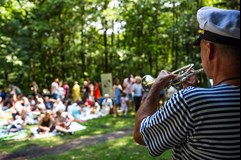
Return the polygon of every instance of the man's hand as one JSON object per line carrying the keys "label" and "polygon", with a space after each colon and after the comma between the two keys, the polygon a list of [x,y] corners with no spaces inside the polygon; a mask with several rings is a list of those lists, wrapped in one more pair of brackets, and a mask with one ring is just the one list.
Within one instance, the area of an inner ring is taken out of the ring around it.
{"label": "man's hand", "polygon": [[140,131],[141,124],[143,120],[144,119],[149,116],[154,114],[159,106],[160,95],[160,91],[168,86],[171,80],[175,78],[178,75],[172,74],[164,70],[160,72],[160,73],[152,87],[147,97],[140,108],[139,109],[136,115],[135,122],[134,134],[134,138],[136,142],[142,145],[145,145],[145,143],[141,134]]}
{"label": "man's hand", "polygon": [[157,88],[158,90],[162,90],[166,88],[170,83],[170,81],[176,77],[178,76],[174,74],[172,74],[169,72],[165,70],[162,70],[156,80],[154,84],[153,83],[153,88]]}

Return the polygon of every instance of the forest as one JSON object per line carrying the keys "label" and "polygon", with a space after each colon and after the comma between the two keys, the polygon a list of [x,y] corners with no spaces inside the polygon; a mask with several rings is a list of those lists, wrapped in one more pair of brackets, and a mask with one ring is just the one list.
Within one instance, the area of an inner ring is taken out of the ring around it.
{"label": "forest", "polygon": [[5,87],[11,84],[16,84],[21,88],[27,90],[33,81],[37,82],[41,88],[48,88],[54,78],[58,78],[71,84],[75,81],[83,82],[83,80],[87,78],[100,81],[100,75],[104,73],[112,73],[113,77],[122,79],[126,77],[130,74],[142,76],[148,74],[155,76],[163,69],[172,71],[188,64],[194,63],[196,68],[201,68],[201,63],[199,53],[199,47],[193,47],[192,43],[197,37],[198,24],[196,18],[196,13],[198,9],[204,6],[212,6],[231,9],[236,9],[240,10],[240,0],[0,0],[0,86]]}

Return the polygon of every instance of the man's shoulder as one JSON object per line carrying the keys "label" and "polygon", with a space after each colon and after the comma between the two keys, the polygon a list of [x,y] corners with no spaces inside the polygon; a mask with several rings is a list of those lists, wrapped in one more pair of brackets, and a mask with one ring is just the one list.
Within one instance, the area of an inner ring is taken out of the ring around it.
{"label": "man's shoulder", "polygon": [[216,86],[209,88],[201,88],[189,87],[178,92],[180,93],[186,97],[187,96],[191,96],[191,97],[195,96],[206,95],[217,95],[221,93],[224,93],[229,92],[229,93],[241,91],[239,90],[241,89],[233,86],[225,85],[219,85],[221,86]]}
{"label": "man's shoulder", "polygon": [[195,93],[199,94],[197,93],[202,93],[211,92],[212,93],[213,92],[213,88],[204,88],[192,87],[188,87],[180,91],[183,95],[195,94]]}

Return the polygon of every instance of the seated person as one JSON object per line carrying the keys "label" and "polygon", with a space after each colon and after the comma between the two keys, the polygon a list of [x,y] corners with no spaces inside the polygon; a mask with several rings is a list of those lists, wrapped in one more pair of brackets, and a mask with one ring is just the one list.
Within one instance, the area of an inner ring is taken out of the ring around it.
{"label": "seated person", "polygon": [[35,119],[31,110],[31,108],[29,100],[27,97],[23,97],[22,100],[22,104],[24,107],[22,113],[22,115],[21,115],[24,121],[25,121],[25,125],[31,125],[38,124],[37,120]]}
{"label": "seated person", "polygon": [[74,117],[67,112],[62,111],[64,110],[59,110],[58,112],[57,110],[56,116],[57,114],[56,119],[56,130],[61,133],[64,134],[68,133],[70,134],[74,134],[69,130],[70,128],[70,126],[73,121],[74,121]]}
{"label": "seated person", "polygon": [[53,105],[55,102],[55,100],[53,99],[51,99],[47,96],[45,96],[44,99],[44,103],[46,107],[46,109],[51,110],[52,110],[53,106]]}
{"label": "seated person", "polygon": [[106,115],[110,114],[110,111],[113,107],[113,102],[109,95],[110,94],[105,94],[104,98],[106,98],[102,101],[102,105],[101,114],[102,116],[106,116]]}
{"label": "seated person", "polygon": [[54,119],[51,114],[51,110],[50,112],[49,110],[45,112],[44,115],[39,117],[38,128],[37,132],[40,134],[46,134],[44,133],[52,132],[55,128],[55,123]]}
{"label": "seated person", "polygon": [[77,104],[78,103],[74,103],[68,106],[68,113],[72,115],[74,117],[74,121],[79,122],[86,122],[87,120],[85,117],[85,115],[82,107],[79,106],[83,104],[80,102]]}
{"label": "seated person", "polygon": [[93,102],[91,103],[90,114],[99,115],[100,109],[100,104],[99,106],[98,102]]}
{"label": "seated person", "polygon": [[17,132],[23,129],[24,127],[24,122],[21,116],[17,115],[16,114],[15,120],[10,123],[7,128],[8,132]]}
{"label": "seated person", "polygon": [[37,104],[36,105],[37,109],[40,113],[44,113],[46,111],[46,107],[44,103],[44,101],[42,97],[37,97],[36,95],[37,99]]}
{"label": "seated person", "polygon": [[53,105],[53,109],[52,109],[54,113],[56,113],[61,110],[64,111],[66,111],[66,107],[63,102],[63,100],[62,102],[60,98],[58,98]]}
{"label": "seated person", "polygon": [[4,112],[3,108],[4,104],[2,97],[0,95],[0,118],[4,117]]}

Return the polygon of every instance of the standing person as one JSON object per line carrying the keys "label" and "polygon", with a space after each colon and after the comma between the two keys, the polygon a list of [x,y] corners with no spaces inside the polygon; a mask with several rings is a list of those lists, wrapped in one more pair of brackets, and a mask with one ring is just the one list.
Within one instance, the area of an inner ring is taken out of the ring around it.
{"label": "standing person", "polygon": [[33,80],[31,90],[32,90],[32,94],[34,97],[39,94],[38,93],[39,88],[35,80],[34,82]]}
{"label": "standing person", "polygon": [[51,94],[54,99],[58,99],[59,98],[58,95],[59,79],[57,77],[51,85]]}
{"label": "standing person", "polygon": [[9,92],[10,96],[18,96],[22,95],[22,93],[21,89],[17,86],[10,84],[9,87]]}
{"label": "standing person", "polygon": [[3,117],[4,117],[4,113],[3,110],[4,112],[3,106],[4,108],[4,102],[1,96],[0,97],[0,118]]}
{"label": "standing person", "polygon": [[121,103],[121,94],[123,90],[121,85],[120,84],[120,80],[118,79],[117,78],[114,82],[113,91],[114,95],[113,99],[114,97],[114,117],[117,117],[118,115],[118,108],[120,107]]}
{"label": "standing person", "polygon": [[0,97],[2,97],[2,100],[5,101],[7,97],[7,92],[6,92],[4,87],[0,89]]}
{"label": "standing person", "polygon": [[63,86],[63,82],[59,82],[58,91],[58,98],[60,98],[60,100],[63,100],[65,96],[65,91]]}
{"label": "standing person", "polygon": [[125,93],[122,93],[121,96],[121,109],[119,109],[123,112],[124,116],[127,116],[128,111],[128,107],[127,102],[128,102],[128,98]]}
{"label": "standing person", "polygon": [[64,98],[66,99],[70,98],[69,97],[70,88],[67,82],[64,82]]}
{"label": "standing person", "polygon": [[134,82],[133,77],[134,76],[130,75],[126,78],[125,78],[123,83],[124,91],[128,99],[128,106],[130,109],[131,105],[134,107],[133,103],[132,90],[132,86]]}
{"label": "standing person", "polygon": [[139,109],[140,108],[143,95],[141,94],[143,94],[143,90],[141,82],[142,82],[142,78],[140,76],[136,76],[135,78],[135,82],[132,87],[132,90],[134,94],[132,95],[134,95],[135,111],[137,112]]}
{"label": "standing person", "polygon": [[193,44],[201,46],[201,55],[202,65],[207,76],[213,80],[213,88],[199,88],[189,87],[180,91],[176,94],[165,104],[163,108],[156,110],[156,108],[159,104],[159,92],[176,76],[166,71],[161,72],[153,85],[147,98],[137,114],[136,118],[134,135],[135,141],[142,145],[146,145],[151,155],[158,156],[168,149],[173,148],[173,159],[178,160],[199,160],[203,159],[208,160],[217,160],[240,159],[240,11],[232,10],[227,10],[210,7],[205,7],[198,10],[197,17],[200,27],[200,38]]}
{"label": "standing person", "polygon": [[89,80],[87,80],[89,89],[89,98],[88,96],[89,100],[93,102],[94,100],[94,84]]}
{"label": "standing person", "polygon": [[82,88],[83,96],[83,102],[85,103],[89,98],[90,94],[90,90],[88,81],[84,81],[83,90]]}
{"label": "standing person", "polygon": [[99,101],[97,100],[99,99],[101,95],[101,91],[99,83],[96,81],[95,80],[94,87],[94,91],[95,101]]}
{"label": "standing person", "polygon": [[77,99],[78,101],[80,97],[80,87],[77,81],[74,82],[73,91],[73,99],[76,103]]}

